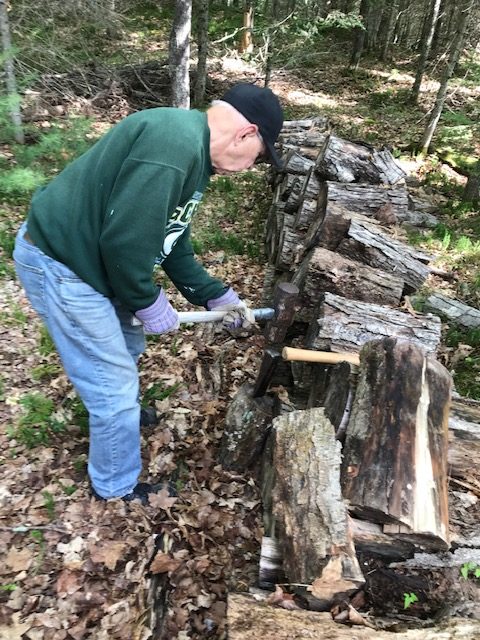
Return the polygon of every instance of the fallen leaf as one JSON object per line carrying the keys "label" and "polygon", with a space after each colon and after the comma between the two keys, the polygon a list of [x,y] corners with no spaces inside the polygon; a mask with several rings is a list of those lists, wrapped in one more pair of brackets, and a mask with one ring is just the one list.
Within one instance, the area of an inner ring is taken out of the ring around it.
{"label": "fallen leaf", "polygon": [[321,576],[314,581],[307,589],[315,597],[322,600],[331,600],[337,594],[357,588],[357,584],[342,577],[342,555],[332,556],[323,570]]}
{"label": "fallen leaf", "polygon": [[56,585],[57,594],[61,597],[75,593],[81,586],[78,581],[78,574],[66,568],[59,574]]}
{"label": "fallen leaf", "polygon": [[110,570],[114,571],[118,561],[122,556],[126,547],[126,543],[118,541],[116,542],[106,541],[99,545],[90,547],[90,556],[93,563],[103,563]]}
{"label": "fallen leaf", "polygon": [[33,555],[30,549],[26,548],[19,550],[15,547],[11,547],[8,552],[5,561],[8,567],[10,567],[13,572],[17,572],[27,570],[29,569],[33,561]]}
{"label": "fallen leaf", "polygon": [[284,608],[290,610],[297,610],[301,609],[294,600],[294,596],[283,591],[283,590],[278,584],[274,593],[269,596],[266,600],[267,603]]}
{"label": "fallen leaf", "polygon": [[177,497],[170,497],[167,489],[163,489],[157,493],[150,493],[148,497],[149,503],[151,506],[157,509],[161,509],[167,511],[173,506],[178,499]]}
{"label": "fallen leaf", "polygon": [[174,571],[181,565],[181,561],[173,558],[168,554],[161,552],[157,552],[157,553],[151,564],[150,569],[151,573],[156,574],[161,573],[165,573]]}
{"label": "fallen leaf", "polygon": [[3,640],[22,640],[22,635],[26,633],[31,627],[31,624],[27,623],[19,623],[20,611],[12,615],[13,624],[8,626],[4,625],[0,625],[0,638]]}

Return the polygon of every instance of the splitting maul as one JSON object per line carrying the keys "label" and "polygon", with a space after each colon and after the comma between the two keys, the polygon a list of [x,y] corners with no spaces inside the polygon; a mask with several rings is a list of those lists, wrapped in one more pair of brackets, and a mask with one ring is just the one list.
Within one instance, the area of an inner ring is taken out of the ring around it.
{"label": "splitting maul", "polygon": [[[225,315],[232,312],[230,311],[221,310],[217,311],[214,310],[210,311],[196,311],[178,312],[179,320],[180,324],[191,323],[196,323],[217,322],[222,321]],[[256,321],[263,320],[269,320],[275,317],[275,309],[266,307],[268,308],[263,308],[253,309],[252,311]],[[132,316],[132,326],[138,326],[143,323],[134,316]]]}

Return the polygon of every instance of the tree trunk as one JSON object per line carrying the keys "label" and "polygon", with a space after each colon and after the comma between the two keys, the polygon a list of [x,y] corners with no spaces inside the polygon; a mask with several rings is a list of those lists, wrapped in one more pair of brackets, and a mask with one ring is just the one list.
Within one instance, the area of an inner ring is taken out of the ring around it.
{"label": "tree trunk", "polygon": [[371,0],[362,0],[359,11],[359,15],[362,17],[363,27],[356,27],[354,30],[354,35],[353,46],[350,61],[350,67],[357,71],[359,65],[360,59],[364,48],[366,36],[366,30],[371,7],[370,6]]}
{"label": "tree trunk", "polygon": [[359,378],[343,450],[342,487],[351,512],[358,517],[383,524],[399,526],[401,530],[435,549],[446,549],[449,543],[447,483],[448,415],[451,391],[451,377],[448,371],[421,347],[401,340],[388,338],[371,342],[362,349]]}
{"label": "tree trunk", "polygon": [[189,77],[190,55],[190,39],[192,7],[192,0],[176,0],[175,7],[175,13],[170,36],[169,49],[169,65],[171,81],[172,106],[187,109],[190,107],[190,82]]}
{"label": "tree trunk", "polygon": [[398,17],[398,0],[392,0],[391,4],[389,4],[388,11],[388,19],[386,20],[385,31],[385,35],[382,48],[380,59],[384,61],[390,58],[391,54],[391,49],[393,38],[394,31],[395,27]]}
{"label": "tree trunk", "polygon": [[243,19],[243,28],[239,45],[239,53],[251,53],[253,50],[253,45],[252,34],[254,23],[254,4],[253,0],[245,0]]}
{"label": "tree trunk", "polygon": [[421,84],[431,46],[440,8],[441,0],[431,0],[431,5],[427,21],[425,36],[422,42],[420,56],[418,62],[417,70],[413,87],[412,88],[412,101],[416,104],[418,100]]}
{"label": "tree trunk", "polygon": [[384,336],[403,338],[424,347],[427,351],[435,353],[440,343],[441,333],[441,322],[436,316],[419,314],[415,316],[408,313],[382,306],[352,300],[348,300],[327,292],[314,315],[315,319],[310,323],[305,340],[305,346],[309,349],[358,353],[364,344]]}
{"label": "tree trunk", "polygon": [[10,115],[13,127],[14,138],[17,143],[24,144],[25,141],[22,126],[22,121],[20,109],[20,99],[17,90],[14,68],[9,24],[6,0],[0,0],[0,29],[2,42],[3,60],[6,87],[9,104]]}
{"label": "tree trunk", "polygon": [[202,106],[205,102],[206,79],[207,73],[208,45],[208,32],[209,10],[209,0],[197,0],[197,72],[194,90],[194,105],[198,107]]}
{"label": "tree trunk", "polygon": [[480,198],[480,160],[478,160],[474,167],[470,171],[468,178],[462,197],[463,201],[471,202],[476,205],[478,205]]}
{"label": "tree trunk", "polygon": [[422,140],[420,144],[420,153],[423,155],[427,154],[434,134],[444,106],[449,80],[452,75],[460,55],[468,22],[473,4],[473,0],[462,0],[458,10],[458,23],[452,43],[447,63],[443,72],[435,103],[431,113],[429,121],[425,129]]}

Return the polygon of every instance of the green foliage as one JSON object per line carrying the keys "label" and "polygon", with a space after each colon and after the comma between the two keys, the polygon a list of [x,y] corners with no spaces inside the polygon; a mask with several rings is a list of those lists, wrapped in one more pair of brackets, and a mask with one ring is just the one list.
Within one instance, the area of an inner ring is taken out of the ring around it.
{"label": "green foliage", "polygon": [[63,491],[67,496],[71,496],[72,495],[77,491],[78,487],[74,485],[65,485],[59,481],[58,482],[59,485]]}
{"label": "green foliage", "polygon": [[444,338],[446,346],[450,348],[454,354],[460,345],[468,345],[472,347],[471,351],[462,359],[456,362],[452,373],[456,389],[462,396],[476,399],[480,399],[480,329],[473,329],[467,330],[451,324],[448,328]]}
{"label": "green foliage", "polygon": [[47,356],[55,352],[55,346],[51,337],[46,327],[42,324],[40,327],[40,335],[38,349],[39,354],[43,356]]}
{"label": "green foliage", "polygon": [[8,436],[29,448],[33,448],[37,446],[49,444],[52,436],[65,430],[65,424],[57,419],[54,414],[54,404],[52,400],[39,393],[29,393],[22,397],[19,402],[23,410],[23,414],[15,425],[8,428]]}
{"label": "green foliage", "polygon": [[161,401],[165,399],[174,393],[181,386],[180,383],[165,387],[164,385],[158,383],[154,383],[147,388],[143,394],[142,403],[142,407],[147,407],[151,405],[154,401]]}
{"label": "green foliage", "polygon": [[45,175],[40,171],[26,167],[18,167],[18,166],[6,171],[0,172],[0,198],[8,202],[27,202],[30,198],[34,190],[46,181]]}
{"label": "green foliage", "polygon": [[42,491],[42,496],[44,501],[43,505],[47,511],[48,517],[52,522],[55,518],[55,507],[54,498],[52,493],[46,490]]}
{"label": "green foliage", "polygon": [[47,381],[59,374],[61,370],[61,366],[55,363],[45,363],[37,366],[33,368],[31,374],[33,380],[38,381]]}
{"label": "green foliage", "polygon": [[463,564],[460,570],[461,576],[466,580],[470,578],[480,579],[480,566],[476,562],[470,561]]}
{"label": "green foliage", "polygon": [[409,593],[404,593],[404,609],[408,609],[411,605],[417,602],[418,602],[418,598],[416,594],[413,592]]}
{"label": "green foliage", "polygon": [[15,232],[16,230],[13,225],[14,221],[7,219],[1,220],[4,214],[2,210],[0,210],[0,278],[13,278],[15,272],[11,260],[13,252],[15,239]]}
{"label": "green foliage", "polygon": [[13,583],[9,583],[1,585],[0,586],[0,591],[7,592],[11,592],[17,589],[17,585]]}

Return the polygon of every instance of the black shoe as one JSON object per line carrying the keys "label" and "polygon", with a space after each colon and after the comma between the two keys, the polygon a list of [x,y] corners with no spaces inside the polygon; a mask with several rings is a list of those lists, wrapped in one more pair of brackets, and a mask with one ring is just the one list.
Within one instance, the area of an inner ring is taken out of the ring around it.
{"label": "black shoe", "polygon": [[157,426],[159,421],[158,419],[158,415],[154,407],[148,407],[146,408],[141,408],[140,417],[140,426],[142,427]]}
{"label": "black shoe", "polygon": [[[177,495],[175,487],[168,481],[155,484],[143,483],[138,483],[131,492],[120,498],[125,502],[130,502],[138,499],[142,505],[148,505],[148,497],[150,493],[158,493],[163,489],[167,489],[169,497],[173,497]],[[104,498],[97,493],[92,486],[91,491],[93,496],[100,501],[105,501],[109,498]]]}

